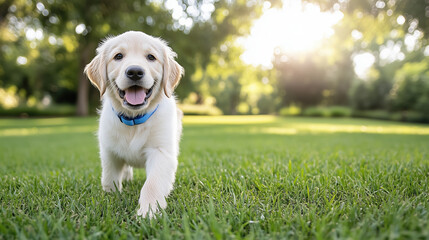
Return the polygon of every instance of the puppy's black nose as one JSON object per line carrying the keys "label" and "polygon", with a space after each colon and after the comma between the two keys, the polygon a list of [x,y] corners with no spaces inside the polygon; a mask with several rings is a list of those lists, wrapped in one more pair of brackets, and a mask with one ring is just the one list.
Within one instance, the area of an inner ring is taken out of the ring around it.
{"label": "puppy's black nose", "polygon": [[125,72],[127,77],[130,79],[135,81],[140,80],[142,79],[144,75],[144,71],[141,67],[137,66],[131,66],[127,68]]}

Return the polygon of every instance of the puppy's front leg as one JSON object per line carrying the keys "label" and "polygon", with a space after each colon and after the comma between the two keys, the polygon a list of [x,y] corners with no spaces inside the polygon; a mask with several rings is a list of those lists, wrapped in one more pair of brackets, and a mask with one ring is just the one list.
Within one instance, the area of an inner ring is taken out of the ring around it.
{"label": "puppy's front leg", "polygon": [[100,154],[102,165],[102,179],[101,179],[103,190],[107,192],[116,191],[116,187],[120,192],[122,189],[122,177],[124,165],[124,162],[116,157],[111,153],[107,150],[101,149]]}
{"label": "puppy's front leg", "polygon": [[146,150],[147,158],[146,167],[147,177],[146,181],[141,191],[139,202],[140,207],[137,214],[145,217],[149,213],[149,217],[153,217],[154,213],[158,210],[158,204],[163,210],[167,205],[166,198],[170,192],[172,190],[175,178],[175,174],[177,167],[177,156],[174,154],[164,149],[157,148],[153,148],[147,151]]}

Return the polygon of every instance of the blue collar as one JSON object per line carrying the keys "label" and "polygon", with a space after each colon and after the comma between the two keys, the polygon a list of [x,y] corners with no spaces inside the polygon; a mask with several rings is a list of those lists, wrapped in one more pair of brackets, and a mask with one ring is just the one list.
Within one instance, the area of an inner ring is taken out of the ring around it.
{"label": "blue collar", "polygon": [[112,106],[112,109],[114,112],[118,117],[120,121],[126,125],[131,126],[142,124],[144,123],[155,113],[159,106],[159,104],[158,104],[155,109],[151,112],[146,113],[142,115],[139,115],[134,118],[130,118],[122,114],[117,113],[114,109]]}

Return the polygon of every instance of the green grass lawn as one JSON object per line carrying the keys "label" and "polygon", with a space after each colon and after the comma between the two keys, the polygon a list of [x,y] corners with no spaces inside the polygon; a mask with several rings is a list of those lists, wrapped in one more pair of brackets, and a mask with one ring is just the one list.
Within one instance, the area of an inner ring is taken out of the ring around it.
{"label": "green grass lawn", "polygon": [[343,239],[429,239],[429,126],[357,119],[281,118],[269,116],[226,116],[222,117],[185,117],[184,130],[175,187],[168,200],[168,208],[154,220],[136,218],[139,193],[145,178],[144,169],[135,170],[135,180],[125,185],[122,193],[107,194],[102,191],[100,182],[101,170],[96,139],[97,119],[66,118],[19,120],[5,119],[0,121],[0,239],[26,238],[35,239],[77,238],[102,239],[142,239],[146,238],[169,239]]}

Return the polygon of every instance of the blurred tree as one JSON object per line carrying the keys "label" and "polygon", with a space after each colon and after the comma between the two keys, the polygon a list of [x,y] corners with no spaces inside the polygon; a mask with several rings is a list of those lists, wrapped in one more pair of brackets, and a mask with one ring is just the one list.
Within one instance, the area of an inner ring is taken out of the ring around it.
{"label": "blurred tree", "polygon": [[272,97],[273,87],[269,84],[270,78],[270,71],[266,71],[256,67],[249,66],[238,60],[243,52],[241,48],[236,45],[234,39],[225,42],[219,49],[214,50],[206,69],[199,68],[192,77],[199,89],[201,99],[195,99],[201,103],[209,104],[212,102],[226,114],[256,114],[262,112],[266,113],[273,108],[262,105],[263,109],[260,109],[261,105],[259,101],[262,97],[267,98]]}
{"label": "blurred tree", "polygon": [[278,87],[283,90],[280,94],[283,106],[286,106],[292,104],[297,104],[303,107],[306,107],[319,104],[323,99],[323,95],[324,91],[329,90],[329,82],[327,74],[327,66],[323,57],[311,54],[304,54],[299,56],[295,55],[287,56],[284,54],[275,54],[274,65],[278,72]]}
{"label": "blurred tree", "polygon": [[[352,106],[358,109],[380,109],[387,108],[388,98],[395,81],[393,77],[396,71],[407,61],[420,61],[423,57],[421,47],[428,44],[427,38],[421,37],[429,34],[428,24],[429,16],[426,11],[429,7],[429,1],[398,1],[376,0],[356,0],[344,1],[330,0],[326,1],[322,0],[307,1],[317,3],[324,10],[341,10],[344,14],[344,18],[335,27],[335,35],[330,39],[331,43],[327,49],[336,49],[337,52],[350,53],[350,59],[361,53],[371,53],[375,58],[375,62],[369,78],[354,83],[350,91],[350,99]],[[406,39],[412,37],[419,36],[416,43],[412,46]],[[392,49],[399,49],[395,56],[392,55]],[[390,52],[390,56],[385,54]]]}
{"label": "blurred tree", "polygon": [[401,110],[399,111],[413,110],[423,112],[427,114],[429,113],[429,58],[427,58],[426,61],[418,62],[412,62],[404,64],[404,66],[397,71],[395,75],[395,84],[390,92],[390,96],[391,106],[393,110]]}
{"label": "blurred tree", "polygon": [[361,110],[366,110],[371,108],[371,101],[369,101],[371,98],[370,92],[371,93],[370,85],[363,81],[359,81],[354,83],[355,84],[351,86],[349,98],[350,96],[350,104],[354,109]]}
{"label": "blurred tree", "polygon": [[330,105],[348,105],[349,95],[349,91],[356,77],[353,70],[354,65],[351,57],[349,53],[343,53],[342,58],[337,61],[331,68],[332,70],[328,72],[329,80],[331,81],[330,86],[330,91],[332,96],[329,102]]}

